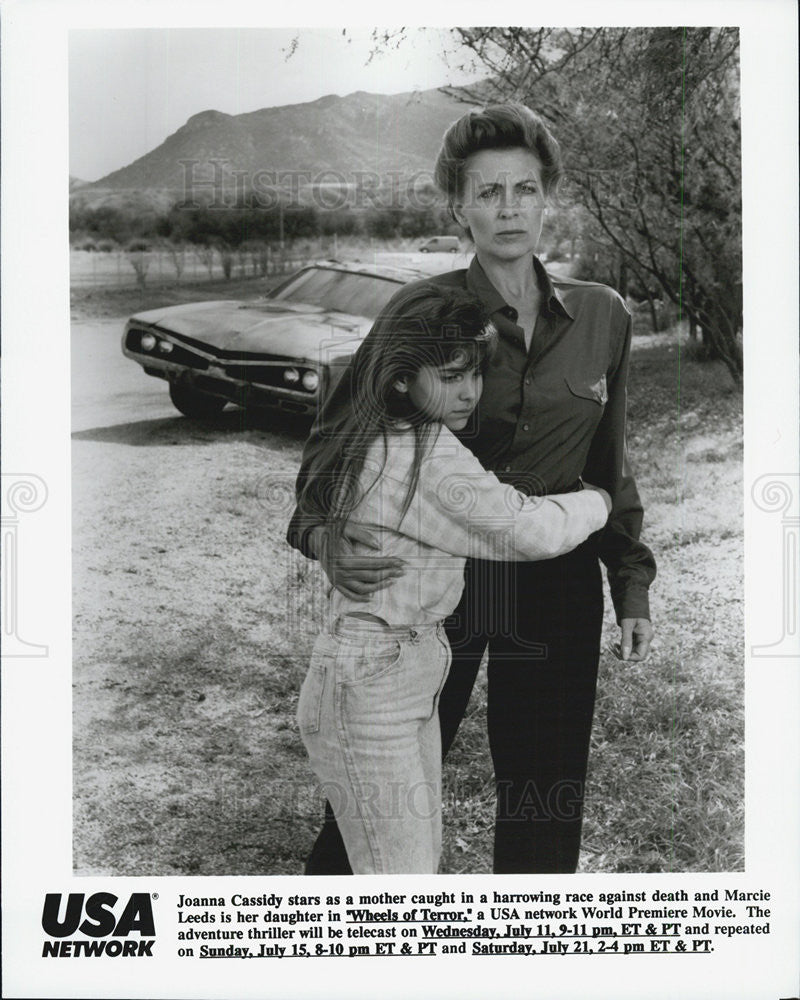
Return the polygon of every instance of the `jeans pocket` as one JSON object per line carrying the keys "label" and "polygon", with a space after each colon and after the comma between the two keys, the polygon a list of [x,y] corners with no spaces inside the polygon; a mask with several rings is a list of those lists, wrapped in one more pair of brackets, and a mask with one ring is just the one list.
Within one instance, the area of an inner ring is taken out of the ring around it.
{"label": "jeans pocket", "polygon": [[325,671],[322,667],[312,664],[301,687],[296,716],[298,727],[303,734],[313,734],[319,731],[321,723],[321,715],[325,677]]}
{"label": "jeans pocket", "polygon": [[348,663],[349,668],[343,678],[348,685],[356,685],[371,682],[395,670],[402,664],[404,644],[396,638],[374,638],[367,641],[351,644],[343,643],[341,647],[341,655]]}

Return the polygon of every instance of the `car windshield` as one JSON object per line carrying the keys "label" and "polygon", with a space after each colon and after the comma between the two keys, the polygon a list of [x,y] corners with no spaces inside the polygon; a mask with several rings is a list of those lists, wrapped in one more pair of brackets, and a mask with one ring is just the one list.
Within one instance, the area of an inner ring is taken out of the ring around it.
{"label": "car windshield", "polygon": [[328,310],[375,318],[401,286],[398,282],[367,274],[359,274],[324,268],[312,268],[303,272],[272,296],[276,300],[304,303],[319,306]]}

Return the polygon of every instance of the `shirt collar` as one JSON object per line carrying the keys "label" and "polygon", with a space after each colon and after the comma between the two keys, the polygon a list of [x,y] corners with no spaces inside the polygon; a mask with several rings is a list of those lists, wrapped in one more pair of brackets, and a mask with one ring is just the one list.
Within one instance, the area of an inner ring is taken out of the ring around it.
{"label": "shirt collar", "polygon": [[[469,265],[466,282],[468,289],[477,295],[490,313],[509,307],[506,301],[487,276],[476,255]],[[542,293],[542,305],[543,311],[562,315],[569,319],[573,319],[539,258],[533,254],[533,265]]]}

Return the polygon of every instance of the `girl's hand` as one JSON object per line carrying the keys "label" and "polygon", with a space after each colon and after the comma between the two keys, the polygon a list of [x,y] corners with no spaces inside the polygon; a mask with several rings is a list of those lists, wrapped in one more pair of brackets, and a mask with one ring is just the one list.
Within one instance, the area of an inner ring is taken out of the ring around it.
{"label": "girl's hand", "polygon": [[405,563],[397,557],[355,555],[352,547],[355,542],[376,550],[381,548],[369,530],[357,525],[347,525],[336,552],[332,550],[328,530],[321,525],[313,529],[311,545],[330,583],[345,596],[354,601],[366,602],[371,594],[392,585],[395,580],[405,572]]}
{"label": "girl's hand", "polygon": [[598,486],[583,481],[584,488],[590,490],[597,492],[602,496],[605,502],[607,511],[610,515],[612,507],[612,501],[610,496],[606,490]]}

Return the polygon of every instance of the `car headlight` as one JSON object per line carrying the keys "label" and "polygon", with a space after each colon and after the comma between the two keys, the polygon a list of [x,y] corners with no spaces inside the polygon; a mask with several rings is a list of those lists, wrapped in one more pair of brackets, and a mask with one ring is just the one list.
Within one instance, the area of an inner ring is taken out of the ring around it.
{"label": "car headlight", "polygon": [[319,376],[317,372],[309,370],[304,372],[302,379],[302,385],[307,391],[312,392],[316,390],[319,384]]}
{"label": "car headlight", "polygon": [[170,354],[173,350],[173,345],[171,342],[164,340],[158,340],[158,348],[160,352]]}
{"label": "car headlight", "polygon": [[300,374],[296,368],[286,368],[283,373],[283,378],[286,383],[292,385],[300,381]]}
{"label": "car headlight", "polygon": [[143,333],[140,337],[140,345],[141,349],[148,352],[153,350],[158,342],[156,337],[151,333]]}

